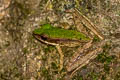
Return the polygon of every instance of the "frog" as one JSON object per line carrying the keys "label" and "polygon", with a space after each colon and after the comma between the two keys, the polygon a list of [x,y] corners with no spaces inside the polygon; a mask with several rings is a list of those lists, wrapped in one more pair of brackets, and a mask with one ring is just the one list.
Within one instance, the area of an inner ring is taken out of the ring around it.
{"label": "frog", "polygon": [[47,23],[43,25],[42,24],[41,28],[35,29],[33,32],[33,36],[38,40],[42,42],[47,44],[56,46],[56,48],[57,48],[60,55],[60,61],[61,59],[60,63],[61,67],[60,65],[60,71],[63,67],[63,56],[64,56],[61,49],[60,50],[60,46],[74,47],[80,45],[80,43],[86,43],[90,41],[91,39],[83,33],[80,32],[75,30],[69,30],[61,28],[55,27],[50,24]]}
{"label": "frog", "polygon": [[[67,68],[67,71],[70,72],[72,71],[71,75],[72,74],[74,74],[80,67],[81,69],[81,65],[79,68],[79,64],[81,64],[79,59],[80,55],[77,53],[84,53],[84,52],[86,53],[88,48],[92,46],[93,45],[92,42],[94,41],[93,37],[91,37],[87,35],[82,32],[75,30],[66,29],[51,25],[52,24],[47,23],[43,25],[42,24],[40,28],[36,29],[33,31],[33,35],[35,38],[41,42],[46,44],[55,46],[58,51],[58,52],[60,56],[60,70],[59,68],[60,72],[63,68],[63,65],[64,61],[63,63],[64,56],[63,52],[61,48],[61,46],[74,47],[78,46],[82,44],[84,44],[83,48],[79,47],[81,48],[78,48],[77,52],[76,50],[77,56],[76,54],[74,55],[73,56],[66,68]],[[83,18],[83,23],[87,22],[87,26],[89,26],[88,28],[97,36],[99,36],[97,37],[102,40],[105,38],[102,36],[100,36],[102,35],[98,33],[96,29],[94,29],[95,25],[94,27],[93,23],[89,22],[91,21],[83,15],[81,15],[81,13],[79,13],[78,9],[75,9],[77,15],[80,14],[80,19],[81,18]],[[102,50],[101,48],[96,48],[96,49],[92,51],[88,54],[87,55],[88,59],[89,57],[90,56],[95,54],[93,53],[96,53]]]}

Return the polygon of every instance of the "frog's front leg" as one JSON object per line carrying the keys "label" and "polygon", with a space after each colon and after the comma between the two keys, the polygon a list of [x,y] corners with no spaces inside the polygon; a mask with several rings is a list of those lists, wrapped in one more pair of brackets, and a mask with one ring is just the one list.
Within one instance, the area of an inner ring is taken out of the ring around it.
{"label": "frog's front leg", "polygon": [[63,60],[64,56],[61,48],[60,45],[56,45],[56,47],[60,56],[60,72],[63,68]]}

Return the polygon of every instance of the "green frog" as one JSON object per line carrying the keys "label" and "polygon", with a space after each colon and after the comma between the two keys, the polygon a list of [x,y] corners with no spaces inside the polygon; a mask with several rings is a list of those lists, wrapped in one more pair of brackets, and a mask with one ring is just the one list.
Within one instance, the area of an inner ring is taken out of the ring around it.
{"label": "green frog", "polygon": [[[89,36],[88,36],[85,34],[76,30],[70,30],[57,27],[52,26],[52,25],[47,23],[47,24],[42,25],[41,28],[35,29],[33,32],[33,36],[38,40],[46,44],[57,46],[56,47],[59,53],[60,57],[60,70],[64,69],[63,68],[63,63],[64,55],[61,49],[61,46],[74,47],[78,46],[83,43],[86,44],[83,47],[83,48],[77,49],[79,50],[75,52],[84,52],[84,49],[87,50],[84,48],[88,48],[92,45],[93,39],[94,38],[92,38]],[[79,57],[79,54],[76,55],[75,54],[72,60],[69,61],[71,61],[70,64],[67,65],[67,71],[69,72],[73,70],[79,66],[79,64],[83,64],[79,62],[81,61],[78,61]],[[89,22],[86,24],[90,27],[87,28],[91,29],[92,32],[95,33],[102,41],[103,37],[93,28],[91,27],[93,27],[93,23],[92,25],[91,23],[88,19],[87,20],[85,16],[82,17],[85,18],[81,21],[85,22]],[[98,53],[96,52],[101,50],[102,49],[98,48],[89,53],[92,55],[94,54],[92,53]],[[75,65],[76,60],[77,62]],[[89,57],[89,55],[86,56]]]}
{"label": "green frog", "polygon": [[60,46],[64,46],[73,47],[80,45],[80,43],[86,43],[90,41],[91,39],[84,34],[78,31],[74,30],[68,30],[61,28],[51,26],[53,25],[47,24],[45,24],[40,27],[42,28],[35,29],[33,32],[33,36],[40,41],[47,44],[56,46],[56,48],[57,48],[60,55],[60,71],[63,67],[63,56],[64,56],[61,49],[60,50]]}

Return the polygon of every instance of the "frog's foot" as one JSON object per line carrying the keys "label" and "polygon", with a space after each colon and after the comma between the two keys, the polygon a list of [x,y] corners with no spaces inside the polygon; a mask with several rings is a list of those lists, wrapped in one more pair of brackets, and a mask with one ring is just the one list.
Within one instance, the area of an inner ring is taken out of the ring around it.
{"label": "frog's foot", "polygon": [[63,68],[63,60],[64,56],[60,46],[58,45],[56,45],[56,47],[59,53],[60,57],[60,70],[59,68],[60,72]]}

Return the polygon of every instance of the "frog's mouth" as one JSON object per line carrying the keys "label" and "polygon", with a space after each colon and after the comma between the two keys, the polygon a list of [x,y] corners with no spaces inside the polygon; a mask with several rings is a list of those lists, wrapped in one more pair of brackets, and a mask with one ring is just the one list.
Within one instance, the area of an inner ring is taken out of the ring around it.
{"label": "frog's mouth", "polygon": [[36,34],[33,33],[33,37],[34,37],[39,41],[46,44],[53,45],[60,45],[56,43],[57,39],[56,41],[49,38],[48,37],[48,36]]}

